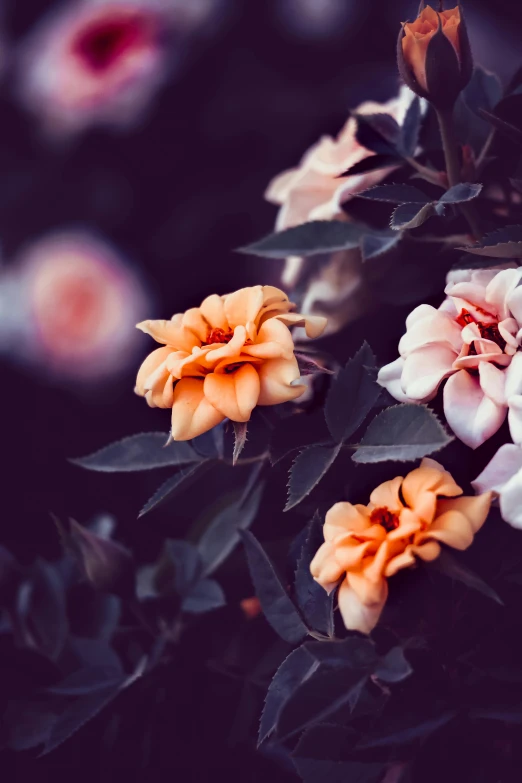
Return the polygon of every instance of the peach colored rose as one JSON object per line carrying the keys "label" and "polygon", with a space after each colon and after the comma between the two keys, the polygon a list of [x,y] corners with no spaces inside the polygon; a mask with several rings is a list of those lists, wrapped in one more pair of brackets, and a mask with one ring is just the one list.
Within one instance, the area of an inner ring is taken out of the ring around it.
{"label": "peach colored rose", "polygon": [[428,90],[426,75],[426,56],[429,43],[439,28],[439,17],[443,33],[453,46],[458,58],[460,54],[459,28],[461,21],[460,10],[458,6],[438,13],[428,4],[413,23],[405,23],[404,28],[404,36],[402,40],[402,45],[404,60],[414,74],[416,80],[423,90]]}
{"label": "peach colored rose", "polygon": [[[390,173],[391,168],[345,177],[339,176],[353,166],[373,154],[356,141],[356,120],[351,116],[336,139],[325,136],[308,151],[297,168],[286,171],[274,178],[266,191],[265,199],[280,206],[275,229],[279,231],[314,220],[349,219],[341,206],[358,193],[378,183]],[[302,307],[303,313],[328,317],[328,332],[334,332],[362,313],[368,304],[362,280],[360,251],[356,249],[334,253],[318,260],[318,272],[314,274],[306,292]],[[361,114],[388,113],[401,124],[415,95],[404,86],[398,96],[383,104],[372,102],[364,103],[354,111]],[[283,285],[293,288],[304,274],[306,261],[300,257],[288,257],[282,276]]]}
{"label": "peach colored rose", "polygon": [[147,398],[149,405],[172,409],[172,436],[174,440],[187,440],[202,434],[227,418],[235,422],[247,422],[255,405],[272,405],[292,400],[300,396],[306,387],[296,383],[300,375],[289,326],[304,326],[309,337],[317,337],[325,328],[325,319],[302,316],[292,312],[293,306],[284,292],[274,287],[261,285],[242,289],[226,296],[210,295],[200,306],[176,315],[169,321],[145,321],[137,326],[163,345],[147,357],[137,374],[136,393]]}
{"label": "peach colored rose", "polygon": [[347,629],[369,633],[377,624],[388,595],[387,578],[404,568],[414,565],[417,557],[428,562],[439,556],[442,544],[461,550],[468,548],[487,517],[491,501],[491,492],[475,497],[460,497],[462,490],[440,464],[430,459],[424,459],[419,467],[404,477],[398,477],[382,484],[373,491],[368,506],[341,502],[334,505],[327,513],[324,526],[325,543],[321,546],[311,564],[311,574],[329,593],[342,579],[338,598],[340,611]]}
{"label": "peach colored rose", "polygon": [[508,415],[511,434],[516,443],[522,443],[522,354],[520,350],[522,338],[522,268],[497,269],[459,270],[450,274],[445,291],[447,297],[438,309],[424,304],[414,309],[406,321],[406,332],[399,344],[400,358],[380,370],[378,380],[398,401],[427,402],[435,396],[441,383],[447,378],[444,389],[444,412],[448,423],[458,438],[472,448],[476,448],[497,432]]}

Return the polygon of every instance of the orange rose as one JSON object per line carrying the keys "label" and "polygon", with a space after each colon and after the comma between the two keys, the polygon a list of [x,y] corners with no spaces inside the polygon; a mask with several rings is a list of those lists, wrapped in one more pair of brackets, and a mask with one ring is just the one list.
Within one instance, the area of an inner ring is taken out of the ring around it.
{"label": "orange rose", "polygon": [[438,105],[452,105],[460,92],[466,85],[471,77],[473,65],[466,29],[460,4],[452,9],[437,12],[427,4],[414,22],[404,24],[399,37],[398,55],[399,69],[406,83],[414,92]]}
{"label": "orange rose", "polygon": [[339,607],[346,629],[369,633],[377,623],[388,595],[387,578],[404,568],[414,565],[417,557],[427,562],[439,557],[442,543],[460,550],[468,549],[487,516],[491,502],[491,492],[474,497],[460,497],[462,490],[440,464],[430,459],[424,459],[419,467],[408,474],[383,483],[372,492],[368,506],[341,502],[336,504],[327,512],[324,527],[325,543],[321,546],[311,564],[311,574],[329,593],[345,575],[339,590]]}
{"label": "orange rose", "polygon": [[253,286],[224,296],[212,295],[206,298],[199,308],[191,308],[183,314],[177,314],[169,321],[147,321],[137,324],[139,328],[164,346],[155,350],[144,361],[138,373],[135,391],[154,407],[172,408],[172,436],[174,440],[189,440],[207,431],[227,418],[235,422],[247,422],[255,405],[272,405],[292,400],[304,393],[306,386],[295,384],[300,375],[289,326],[304,326],[309,337],[319,336],[325,328],[326,318],[306,317],[291,312],[294,306],[283,291],[271,286]]}

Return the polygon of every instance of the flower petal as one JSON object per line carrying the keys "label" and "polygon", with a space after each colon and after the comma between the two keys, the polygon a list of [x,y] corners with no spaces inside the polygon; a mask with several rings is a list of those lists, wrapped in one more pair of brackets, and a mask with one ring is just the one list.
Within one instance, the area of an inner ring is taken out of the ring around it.
{"label": "flower petal", "polygon": [[254,345],[245,345],[242,350],[242,354],[249,356],[266,359],[273,358],[282,358],[291,359],[294,351],[294,344],[292,336],[288,328],[278,318],[270,318],[261,325]]}
{"label": "flower petal", "polygon": [[200,342],[202,343],[206,342],[209,331],[209,325],[203,317],[200,308],[191,308],[183,314],[182,319],[183,326],[197,336]]}
{"label": "flower petal", "polygon": [[286,313],[275,317],[287,326],[304,327],[307,337],[312,338],[319,337],[324,331],[328,320],[324,317],[320,316],[304,315],[296,313]]}
{"label": "flower petal", "polygon": [[339,608],[345,627],[349,630],[354,630],[365,634],[369,634],[377,624],[387,599],[388,591],[388,586],[385,579],[381,580],[380,586],[379,600],[369,604],[363,604],[356,593],[351,587],[347,577],[340,586],[338,597]]}
{"label": "flower petal", "polygon": [[503,320],[509,317],[510,311],[508,304],[511,293],[516,289],[522,277],[522,267],[515,269],[506,269],[499,272],[493,278],[486,287],[486,300],[488,304],[494,308],[499,320]]}
{"label": "flower petal", "polygon": [[255,322],[259,312],[263,305],[263,287],[259,285],[241,289],[224,297],[224,311],[231,330],[240,325],[245,327],[248,322]]}
{"label": "flower petal", "polygon": [[146,391],[151,387],[147,382],[149,378],[160,366],[164,364],[172,352],[172,349],[168,347],[163,347],[154,350],[146,357],[139,369],[136,380],[135,393],[141,396],[145,396]]}
{"label": "flower petal", "polygon": [[478,492],[492,491],[496,493],[501,493],[505,485],[522,470],[522,448],[513,444],[504,444],[498,450],[484,470],[472,483],[473,488]]}
{"label": "flower petal", "polygon": [[214,294],[207,297],[199,307],[201,314],[212,328],[219,328],[227,331],[230,327],[226,318],[224,307],[224,298],[216,294]]}
{"label": "flower petal", "polygon": [[258,405],[273,405],[289,401],[297,398],[302,395],[306,388],[304,385],[290,385],[300,377],[300,374],[296,358],[288,359],[279,358],[266,360],[258,369],[261,384]]}
{"label": "flower petal", "polygon": [[391,480],[384,482],[372,491],[370,498],[370,502],[374,508],[386,508],[394,512],[399,512],[403,506],[399,498],[399,492],[404,478],[400,476]]}
{"label": "flower petal", "polygon": [[137,324],[137,328],[149,335],[157,342],[168,345],[177,350],[182,350],[190,352],[192,348],[199,344],[198,338],[191,332],[181,326],[179,320],[147,320]]}
{"label": "flower petal", "polygon": [[382,386],[397,400],[401,402],[406,402],[410,401],[403,389],[402,384],[402,374],[404,366],[404,359],[400,357],[393,362],[382,367],[379,372],[377,378],[378,384]]}
{"label": "flower petal", "polygon": [[240,325],[235,327],[233,336],[228,344],[217,343],[206,353],[205,358],[207,365],[211,367],[225,359],[230,359],[238,357],[247,339],[247,335],[245,327]]}
{"label": "flower petal", "polygon": [[459,550],[465,550],[470,546],[473,540],[473,530],[467,517],[463,514],[457,511],[448,511],[438,517],[425,534],[426,538],[434,539]]}
{"label": "flower petal", "polygon": [[319,549],[310,564],[310,571],[315,580],[328,591],[331,584],[339,581],[345,570],[336,558],[336,547],[329,542],[325,542]]}
{"label": "flower petal", "polygon": [[204,393],[209,402],[225,417],[237,422],[245,422],[249,420],[252,410],[256,405],[259,397],[260,383],[258,372],[251,364],[245,363],[232,373],[225,372],[221,373],[214,372],[206,376],[203,387]]}
{"label": "flower petal", "polygon": [[446,314],[431,307],[431,312],[413,322],[399,342],[399,351],[402,357],[417,349],[434,344],[442,344],[454,350],[457,355],[460,351],[462,346],[462,330],[458,323]]}
{"label": "flower petal", "polygon": [[402,387],[409,399],[421,402],[430,400],[434,397],[442,381],[454,372],[453,365],[456,355],[454,350],[441,344],[433,344],[409,354],[405,360],[402,375]]}
{"label": "flower petal", "polygon": [[203,391],[204,381],[192,378],[184,378],[175,385],[172,411],[172,436],[174,440],[180,441],[192,439],[211,429],[226,418],[220,412],[216,410],[206,398]]}
{"label": "flower petal", "polygon": [[327,511],[325,518],[325,523],[323,529],[325,540],[330,541],[340,534],[351,533],[364,533],[370,526],[368,509],[364,506],[358,505],[353,505],[348,502],[338,502]]}
{"label": "flower petal", "polygon": [[506,407],[500,406],[484,394],[478,379],[465,370],[460,370],[447,381],[444,391],[444,411],[449,425],[457,437],[470,447],[474,449],[481,445],[499,429],[506,417],[507,411]]}
{"label": "flower petal", "polygon": [[506,382],[506,372],[500,369],[490,362],[481,362],[479,365],[479,375],[480,385],[484,393],[498,406],[506,406],[505,386]]}
{"label": "flower petal", "polygon": [[522,474],[518,471],[502,488],[500,496],[500,510],[503,519],[516,528],[522,529]]}
{"label": "flower petal", "polygon": [[416,559],[412,551],[413,547],[407,547],[404,552],[397,555],[388,562],[384,571],[384,576],[389,577],[395,575],[398,571],[415,565]]}
{"label": "flower petal", "polygon": [[[469,496],[446,499],[439,500],[437,507],[437,514],[445,514],[451,511],[457,511],[466,516],[471,526],[472,532],[475,534],[482,526],[486,520],[490,509],[492,496],[491,492],[486,492],[476,496]],[[432,527],[438,527],[438,518]]]}

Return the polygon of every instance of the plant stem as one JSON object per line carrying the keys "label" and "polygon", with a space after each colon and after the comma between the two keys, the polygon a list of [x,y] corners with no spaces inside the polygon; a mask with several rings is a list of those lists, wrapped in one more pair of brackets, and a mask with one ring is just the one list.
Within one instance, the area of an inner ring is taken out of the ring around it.
{"label": "plant stem", "polygon": [[[446,170],[450,187],[462,182],[460,161],[458,151],[459,145],[456,137],[453,116],[453,108],[446,110],[437,110],[437,114],[446,164]],[[470,227],[473,237],[478,241],[482,235],[478,223],[478,217],[473,205],[469,203],[463,203],[458,206],[465,217]]]}

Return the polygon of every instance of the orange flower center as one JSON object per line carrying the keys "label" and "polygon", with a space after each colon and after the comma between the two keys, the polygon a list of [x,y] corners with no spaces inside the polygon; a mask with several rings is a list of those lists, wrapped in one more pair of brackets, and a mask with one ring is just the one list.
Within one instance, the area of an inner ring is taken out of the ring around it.
{"label": "orange flower center", "polygon": [[235,333],[231,330],[226,331],[221,328],[213,328],[210,332],[205,345],[216,344],[228,344],[233,337]]}
{"label": "orange flower center", "polygon": [[[482,337],[495,343],[503,350],[506,348],[506,342],[500,333],[497,323],[485,323],[476,320],[473,315],[466,310],[464,308],[456,319],[457,323],[463,327],[474,322],[476,324]],[[473,342],[472,342],[469,353],[475,356],[477,352]]]}
{"label": "orange flower center", "polygon": [[394,512],[390,511],[387,507],[381,507],[373,510],[370,515],[370,520],[372,524],[380,524],[388,533],[399,527],[400,521],[398,515]]}

